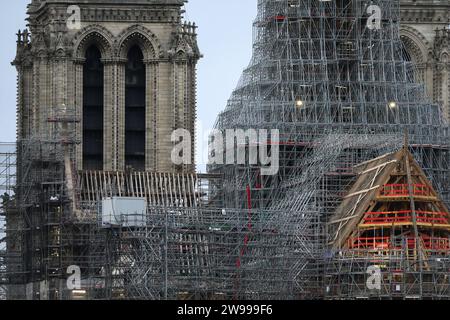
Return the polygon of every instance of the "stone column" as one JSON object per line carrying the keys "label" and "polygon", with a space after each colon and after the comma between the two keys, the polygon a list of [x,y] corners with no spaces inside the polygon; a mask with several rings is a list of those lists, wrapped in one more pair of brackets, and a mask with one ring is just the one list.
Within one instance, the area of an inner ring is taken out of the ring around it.
{"label": "stone column", "polygon": [[16,97],[16,121],[17,127],[16,131],[17,137],[15,138],[23,137],[25,136],[27,131],[28,131],[25,127],[24,118],[23,97],[24,97],[22,67],[20,65],[16,65],[17,74],[16,83],[17,90]]}
{"label": "stone column", "polygon": [[450,61],[443,61],[442,80],[441,87],[442,85],[442,99],[444,111],[445,116],[447,120],[450,120]]}
{"label": "stone column", "polygon": [[39,80],[39,66],[40,62],[38,58],[37,61],[34,61],[31,71],[30,78],[31,83],[30,84],[30,97],[29,101],[31,110],[32,123],[32,127],[31,131],[33,136],[37,138],[42,136],[43,132],[41,131],[42,129],[41,120],[43,116],[43,112],[46,106],[42,106],[39,109],[38,101],[39,89],[40,85]]}
{"label": "stone column", "polygon": [[[50,139],[54,138],[53,125],[48,123],[48,118],[55,114],[55,109],[60,108],[63,104],[67,104],[67,92],[68,84],[67,86],[68,70],[68,61],[67,57],[63,56],[58,56],[52,60],[53,70],[50,74],[53,82],[51,86],[53,90],[53,94],[51,98],[47,100],[47,103],[43,106],[39,106],[41,110],[40,116],[41,114],[40,124],[42,127],[41,134],[44,136],[48,136]],[[45,98],[41,89],[38,94],[41,95]],[[42,88],[46,87],[44,83],[41,83]],[[39,82],[41,82],[45,79],[39,78]],[[44,63],[43,59],[40,63]]]}
{"label": "stone column", "polygon": [[189,94],[188,99],[188,105],[189,103],[188,110],[188,117],[187,124],[191,133],[192,137],[192,155],[191,153],[192,165],[188,169],[189,171],[194,172],[197,170],[195,165],[196,161],[195,157],[196,151],[196,133],[195,128],[196,130],[197,110],[197,76],[196,63],[191,61],[188,65],[188,83],[187,85]]}
{"label": "stone column", "polygon": [[447,113],[446,98],[448,98],[448,82],[446,78],[448,78],[446,71],[446,66],[439,62],[436,65],[434,77],[434,101],[439,104],[442,108],[445,118],[447,118]]}
{"label": "stone column", "polygon": [[83,67],[86,59],[76,59],[73,61],[74,69],[74,75],[75,79],[74,84],[74,101],[75,113],[80,120],[80,121],[76,126],[76,138],[80,143],[76,145],[75,149],[76,157],[76,168],[79,170],[83,170],[83,144],[82,146],[83,138]]}
{"label": "stone column", "polygon": [[103,85],[104,91],[104,97],[103,128],[104,128],[103,135],[103,170],[108,171],[115,170],[116,164],[116,145],[114,142],[116,135],[116,129],[117,125],[116,116],[115,89],[114,85],[115,81],[115,76],[117,68],[117,63],[111,60],[103,59],[102,62],[104,65],[104,81]]}
{"label": "stone column", "polygon": [[49,86],[48,88],[49,69],[48,67],[49,65],[47,56],[39,56],[34,62],[35,69],[34,76],[34,88],[33,107],[39,109],[39,120],[37,123],[41,131],[39,134],[43,137],[48,136],[46,137],[51,138],[51,130],[52,126],[47,122],[47,118],[51,115],[51,103],[48,98]]}
{"label": "stone column", "polygon": [[33,68],[32,64],[22,64],[20,67],[20,75],[18,80],[20,81],[21,89],[20,106],[22,114],[20,115],[21,119],[21,123],[23,126],[23,135],[19,138],[29,138],[31,134],[35,132],[35,122],[36,114],[33,113],[32,100],[32,96],[33,88],[32,84],[33,76]]}
{"label": "stone column", "polygon": [[157,89],[157,102],[156,106],[157,110],[156,125],[156,147],[157,151],[156,162],[156,170],[162,172],[171,172],[172,170],[171,154],[172,148],[171,135],[174,128],[174,93],[175,87],[174,78],[174,68],[172,63],[168,61],[159,62],[158,72]]}
{"label": "stone column", "polygon": [[434,64],[432,61],[428,61],[425,65],[424,78],[424,83],[426,87],[426,92],[427,90],[428,97],[432,98],[435,96],[433,95],[434,89],[434,79],[433,81],[434,73]]}
{"label": "stone column", "polygon": [[[189,131],[191,135],[191,143],[195,143],[195,138],[192,124],[191,123],[192,111],[193,111],[191,97],[191,88],[190,69],[186,59],[181,59],[174,62],[175,86],[175,95],[174,99],[175,115],[175,125],[177,129],[181,128]],[[191,165],[183,165],[183,172],[189,172]],[[195,148],[191,148],[191,162],[192,160],[192,155],[195,151]]]}
{"label": "stone column", "polygon": [[158,62],[154,60],[145,60],[146,72],[146,129],[145,166],[146,171],[153,171],[157,170],[157,125],[158,85]]}
{"label": "stone column", "polygon": [[126,59],[116,61],[115,68],[115,78],[114,85],[115,93],[114,97],[115,101],[115,120],[116,124],[113,143],[116,149],[115,152],[115,162],[116,160],[115,170],[121,171],[125,170],[125,69]]}

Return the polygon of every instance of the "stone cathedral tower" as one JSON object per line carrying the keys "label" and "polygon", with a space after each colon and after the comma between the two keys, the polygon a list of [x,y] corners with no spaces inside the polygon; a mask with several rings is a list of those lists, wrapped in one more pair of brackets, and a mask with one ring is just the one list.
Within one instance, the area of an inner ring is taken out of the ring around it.
{"label": "stone cathedral tower", "polygon": [[[79,266],[85,280],[108,277],[104,267],[109,264],[96,261],[96,256],[106,260],[106,247],[115,242],[106,240],[111,223],[104,222],[98,209],[102,200],[114,197],[142,197],[144,188],[148,193],[148,203],[165,192],[169,193],[167,179],[176,180],[186,193],[195,194],[181,182],[191,181],[195,171],[193,146],[190,153],[191,165],[176,166],[171,160],[173,145],[171,135],[175,129],[186,129],[194,136],[196,113],[196,65],[201,56],[197,45],[196,24],[183,22],[184,0],[86,0],[77,2],[72,0],[32,0],[28,7],[28,29],[17,33],[17,55],[13,63],[18,72],[17,131],[17,182],[15,195],[7,210],[8,294],[11,299],[63,299],[72,295],[66,283],[68,266]],[[176,202],[175,195],[182,194],[173,192],[170,199],[178,205],[189,205],[188,198]],[[158,205],[168,197],[160,196]],[[144,175],[148,178],[146,183],[141,182]],[[96,285],[91,285],[91,289],[96,292]]]}
{"label": "stone cathedral tower", "polygon": [[129,167],[141,171],[193,171],[194,167],[177,168],[169,161],[172,148],[171,135],[173,130],[182,128],[194,133],[196,113],[196,65],[200,55],[196,40],[196,26],[182,22],[184,0],[139,0],[121,1],[109,0],[76,2],[68,0],[33,0],[28,8],[29,30],[18,33],[17,54],[14,64],[18,70],[18,140],[37,138],[43,140],[53,138],[52,126],[48,121],[61,106],[73,111],[81,120],[76,126],[77,145],[74,158],[78,170],[122,171]]}

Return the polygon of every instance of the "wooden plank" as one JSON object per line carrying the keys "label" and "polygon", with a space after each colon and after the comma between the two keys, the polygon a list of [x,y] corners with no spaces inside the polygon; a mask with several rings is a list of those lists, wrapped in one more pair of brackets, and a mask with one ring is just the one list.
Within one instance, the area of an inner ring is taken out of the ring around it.
{"label": "wooden plank", "polygon": [[107,175],[109,174],[105,171],[102,171],[102,177],[103,183],[102,181],[103,187],[102,194],[102,198],[107,198],[109,193],[108,190]]}
{"label": "wooden plank", "polygon": [[98,192],[99,188],[98,183],[98,173],[96,170],[94,173],[94,185],[95,191],[94,196],[97,202],[98,201],[101,199],[98,199],[99,194]]}
{"label": "wooden plank", "polygon": [[382,186],[378,185],[376,186],[375,186],[371,188],[360,191],[350,194],[343,198],[346,199],[363,194],[377,189],[381,187]]}
{"label": "wooden plank", "polygon": [[138,172],[139,189],[139,197],[144,198],[144,190],[142,180],[142,173],[140,172]]}
{"label": "wooden plank", "polygon": [[164,206],[167,207],[168,207],[169,199],[169,192],[167,182],[167,178],[165,173],[162,173],[163,182],[164,200]]}
{"label": "wooden plank", "polygon": [[354,168],[358,168],[372,163],[378,161],[395,154],[395,152],[391,153],[389,153],[376,158],[371,160],[366,161],[354,166]]}
{"label": "wooden plank", "polygon": [[188,200],[187,202],[186,188],[185,181],[186,179],[184,174],[182,177],[182,189],[184,200],[184,206],[187,207],[188,207]]}
{"label": "wooden plank", "polygon": [[180,175],[181,174],[177,173],[177,185],[178,201],[179,203],[178,204],[179,206],[183,206],[184,207],[183,201],[182,198],[181,184],[180,179]]}
{"label": "wooden plank", "polygon": [[90,188],[90,196],[93,202],[94,200],[95,202],[94,193],[94,187],[93,176],[92,171],[89,172]]}
{"label": "wooden plank", "polygon": [[170,174],[169,175],[169,181],[170,197],[170,206],[173,206],[174,204],[174,184],[173,186],[174,180],[174,173]]}
{"label": "wooden plank", "polygon": [[157,207],[160,204],[158,192],[157,178],[157,174],[156,173],[152,173],[152,186],[154,190],[153,191],[154,202]]}
{"label": "wooden plank", "polygon": [[150,175],[151,194],[152,200],[154,206],[157,206],[156,190],[155,185],[155,175],[156,174],[152,173]]}
{"label": "wooden plank", "polygon": [[193,192],[192,199],[194,208],[197,208],[196,190],[195,185],[195,181],[199,181],[196,179],[198,179],[196,175],[195,175],[196,177],[194,181],[194,175],[191,175],[192,191]]}
{"label": "wooden plank", "polygon": [[164,196],[163,194],[164,192],[163,187],[163,183],[161,173],[158,174],[158,178],[159,186],[158,193],[160,196],[160,204],[161,206],[165,206],[164,200]]}
{"label": "wooden plank", "polygon": [[397,160],[394,160],[387,162],[374,167],[366,170],[360,173],[357,174],[360,175],[364,175],[373,171],[377,170],[381,168],[383,168],[392,163],[395,163],[399,161]]}
{"label": "wooden plank", "polygon": [[131,187],[131,195],[132,197],[136,197],[135,188],[135,179],[133,171],[132,173],[131,171],[130,176],[129,184]]}
{"label": "wooden plank", "polygon": [[191,174],[186,174],[185,181],[186,179],[186,191],[187,201],[187,205],[190,209],[192,207],[191,202],[191,196],[190,179]]}
{"label": "wooden plank", "polygon": [[109,191],[109,196],[112,197],[114,196],[113,181],[111,174],[112,173],[108,173],[108,177]]}
{"label": "wooden plank", "polygon": [[116,172],[117,185],[118,187],[119,197],[122,197],[121,180],[119,174],[119,172]]}
{"label": "wooden plank", "polygon": [[145,177],[146,181],[145,180],[146,186],[146,198],[149,205],[153,205],[152,195],[151,194],[151,172],[150,174],[147,170],[145,173]]}
{"label": "wooden plank", "polygon": [[337,220],[332,221],[327,224],[329,225],[335,224],[347,221],[352,219],[358,217],[358,215],[355,215],[351,216]]}

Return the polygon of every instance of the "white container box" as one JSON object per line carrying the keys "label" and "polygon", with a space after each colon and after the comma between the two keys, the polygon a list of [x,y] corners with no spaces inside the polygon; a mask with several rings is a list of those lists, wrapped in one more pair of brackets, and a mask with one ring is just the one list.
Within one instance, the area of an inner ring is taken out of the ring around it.
{"label": "white container box", "polygon": [[145,198],[117,197],[107,198],[102,200],[102,226],[106,228],[113,226],[132,227],[144,227],[146,224],[147,204]]}

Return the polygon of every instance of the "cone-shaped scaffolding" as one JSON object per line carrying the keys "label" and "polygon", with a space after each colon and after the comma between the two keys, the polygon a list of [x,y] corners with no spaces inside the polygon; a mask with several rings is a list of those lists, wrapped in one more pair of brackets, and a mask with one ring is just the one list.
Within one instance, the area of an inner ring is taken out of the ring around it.
{"label": "cone-shaped scaffolding", "polygon": [[[371,136],[385,134],[402,137],[405,128],[409,133],[416,157],[445,199],[449,201],[448,162],[449,135],[440,108],[430,103],[421,84],[414,81],[414,66],[403,58],[404,51],[399,34],[399,0],[344,0],[328,1],[306,0],[258,0],[258,15],[254,24],[254,52],[250,65],[245,71],[225,110],[219,117],[216,125],[217,129],[238,128],[256,128],[279,129],[281,133],[281,173],[291,174],[292,159],[298,158],[298,151],[316,139],[331,132],[345,133],[349,132]],[[265,185],[258,178],[258,170],[250,170],[254,185]],[[237,196],[245,194],[245,183],[237,188],[228,188]],[[382,13],[377,29],[371,16],[378,10]],[[211,166],[211,170],[228,171],[223,167]],[[283,157],[284,153],[296,154],[297,157]],[[346,163],[343,168],[350,168],[352,163]],[[352,157],[357,164],[361,157]],[[235,168],[228,168],[233,175]],[[270,180],[271,185],[277,184]]]}
{"label": "cone-shaped scaffolding", "polygon": [[297,225],[298,251],[302,259],[294,267],[296,290],[308,292],[307,284],[312,284],[310,275],[318,281],[316,263],[324,257],[320,236],[323,229],[315,221],[325,222],[343,200],[346,188],[355,178],[352,166],[400,149],[405,130],[410,138],[410,150],[436,191],[446,203],[450,204],[450,141],[448,129],[440,107],[432,104],[426,96],[424,87],[414,80],[414,66],[405,59],[403,47],[399,34],[400,8],[398,0],[338,0],[330,1],[308,0],[258,0],[258,17],[254,23],[254,52],[249,66],[244,72],[224,111],[218,116],[216,129],[280,129],[280,143],[275,143],[269,138],[269,150],[273,151],[279,148],[279,171],[277,175],[265,176],[261,173],[261,165],[212,163],[209,167],[210,172],[225,174],[224,197],[226,207],[243,208],[247,207],[246,190],[250,186],[252,210],[267,208],[280,212],[274,219],[282,220],[285,226]]}

